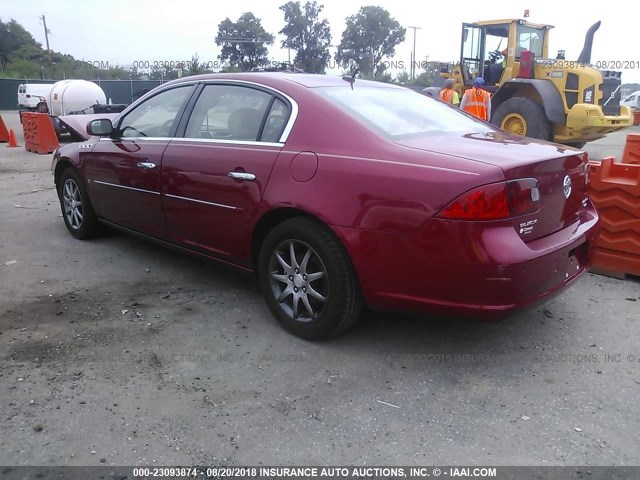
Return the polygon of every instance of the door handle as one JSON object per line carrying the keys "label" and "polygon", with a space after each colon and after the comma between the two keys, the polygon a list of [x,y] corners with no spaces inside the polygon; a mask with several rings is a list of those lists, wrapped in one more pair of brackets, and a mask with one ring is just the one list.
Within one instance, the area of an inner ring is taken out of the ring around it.
{"label": "door handle", "polygon": [[148,170],[153,169],[156,167],[156,164],[154,163],[143,161],[142,162],[138,162],[137,165],[140,168],[144,170]]}
{"label": "door handle", "polygon": [[241,180],[252,181],[256,179],[256,178],[255,174],[244,172],[233,171],[228,173],[228,176],[232,178]]}

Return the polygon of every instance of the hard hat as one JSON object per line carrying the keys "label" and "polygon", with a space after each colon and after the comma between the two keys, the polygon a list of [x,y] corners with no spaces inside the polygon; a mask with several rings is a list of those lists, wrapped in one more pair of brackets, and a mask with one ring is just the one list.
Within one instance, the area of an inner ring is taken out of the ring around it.
{"label": "hard hat", "polygon": [[445,81],[445,88],[451,88],[453,87],[455,83],[454,79],[450,78]]}
{"label": "hard hat", "polygon": [[479,87],[481,87],[485,85],[485,80],[481,77],[477,77],[474,81],[474,86]]}

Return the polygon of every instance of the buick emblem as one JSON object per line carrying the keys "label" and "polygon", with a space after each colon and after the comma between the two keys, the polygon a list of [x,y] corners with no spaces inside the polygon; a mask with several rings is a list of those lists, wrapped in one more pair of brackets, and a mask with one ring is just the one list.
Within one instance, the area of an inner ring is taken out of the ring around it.
{"label": "buick emblem", "polygon": [[564,197],[568,199],[571,194],[572,188],[572,183],[570,178],[567,174],[564,178],[563,185],[563,189]]}

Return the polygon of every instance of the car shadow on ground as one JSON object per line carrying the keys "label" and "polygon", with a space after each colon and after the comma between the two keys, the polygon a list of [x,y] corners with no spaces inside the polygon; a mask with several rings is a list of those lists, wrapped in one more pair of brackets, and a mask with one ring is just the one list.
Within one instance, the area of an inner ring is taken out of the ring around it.
{"label": "car shadow on ground", "polygon": [[[478,321],[472,318],[450,318],[442,316],[413,315],[365,310],[361,318],[351,329],[339,336],[325,341],[311,344],[337,351],[373,350],[405,355],[415,354],[500,355],[525,349],[531,345],[558,342],[558,335],[564,334],[557,326],[571,320],[570,314],[553,319],[549,317],[548,304],[543,304],[493,322]],[[262,328],[268,329],[267,335],[276,343],[279,335],[288,336],[274,321],[262,300],[256,278],[250,273],[238,270],[223,263],[203,261],[199,258],[110,229],[107,235],[95,241],[117,247],[124,258],[133,258],[156,269],[169,267],[175,272],[180,271],[185,283],[204,288],[212,288],[237,291],[250,297],[250,302],[261,307],[259,316],[264,317],[265,323]],[[302,348],[309,343],[296,338]]]}

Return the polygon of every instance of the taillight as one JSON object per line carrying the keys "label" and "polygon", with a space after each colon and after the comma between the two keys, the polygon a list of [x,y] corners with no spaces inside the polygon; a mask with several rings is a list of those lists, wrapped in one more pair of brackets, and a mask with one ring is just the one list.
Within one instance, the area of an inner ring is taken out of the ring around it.
{"label": "taillight", "polygon": [[537,180],[528,178],[491,184],[476,188],[462,195],[452,202],[437,214],[437,217],[455,220],[499,220],[534,213],[540,209],[540,197]]}

